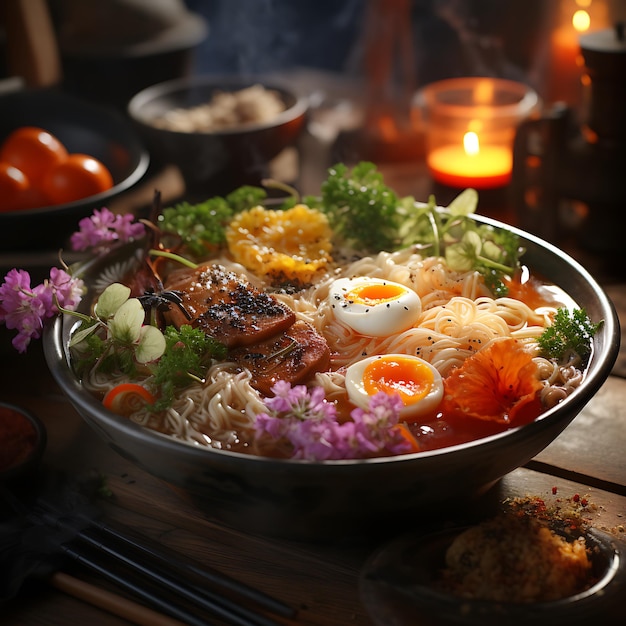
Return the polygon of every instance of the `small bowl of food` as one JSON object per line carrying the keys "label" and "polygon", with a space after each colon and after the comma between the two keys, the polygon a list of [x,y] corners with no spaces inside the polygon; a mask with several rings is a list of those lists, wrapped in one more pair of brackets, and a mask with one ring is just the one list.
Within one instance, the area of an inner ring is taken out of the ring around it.
{"label": "small bowl of food", "polygon": [[257,184],[268,175],[268,165],[284,148],[294,145],[304,128],[308,105],[307,99],[295,93],[288,87],[272,82],[231,77],[197,76],[169,81],[146,88],[135,95],[129,102],[128,113],[137,126],[153,157],[158,161],[179,166],[189,194],[219,194],[228,192],[243,184]]}
{"label": "small bowl of food", "polygon": [[577,513],[566,506],[567,514],[537,497],[529,496],[508,502],[502,512],[473,526],[402,535],[379,548],[364,565],[359,581],[362,600],[375,624],[405,626],[419,623],[425,626],[494,626],[502,624],[521,626],[530,623],[583,625],[594,619],[608,625],[620,625],[623,618],[621,591],[626,582],[625,543],[605,531],[599,531],[584,523]]}
{"label": "small bowl of food", "polygon": [[447,207],[400,198],[384,183],[370,162],[352,168],[333,166],[319,196],[302,204],[292,197],[282,209],[265,207],[247,188],[195,205],[185,203],[162,210],[148,239],[95,258],[79,272],[88,290],[78,310],[91,319],[86,327],[72,313],[57,317],[45,330],[44,349],[51,372],[78,411],[118,452],[177,487],[195,504],[224,523],[253,532],[302,539],[336,538],[382,532],[393,518],[393,532],[422,520],[424,509],[434,518],[486,491],[504,475],[530,460],[561,433],[608,378],[619,350],[619,325],[614,308],[599,284],[576,261],[552,245],[508,225],[474,214],[477,194],[469,189]]}
{"label": "small bowl of food", "polygon": [[2,95],[0,99],[0,187],[3,193],[0,202],[0,247],[5,251],[44,249],[57,250],[62,247],[80,219],[100,208],[138,183],[147,171],[149,156],[131,123],[119,113],[62,93],[43,90],[25,90]]}
{"label": "small bowl of food", "polygon": [[47,434],[44,424],[37,416],[21,407],[5,402],[0,402],[0,483],[8,482],[26,475],[37,467],[45,449],[47,438]]}

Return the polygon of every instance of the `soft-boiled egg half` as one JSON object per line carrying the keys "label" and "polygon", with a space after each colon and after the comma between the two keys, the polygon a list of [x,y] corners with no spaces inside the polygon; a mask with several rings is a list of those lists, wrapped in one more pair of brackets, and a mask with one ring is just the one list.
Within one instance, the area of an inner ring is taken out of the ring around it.
{"label": "soft-boiled egg half", "polygon": [[415,291],[401,284],[383,279],[364,277],[341,278],[334,281],[330,286],[328,299],[337,320],[353,329],[357,333],[370,336],[385,337],[401,332],[413,326],[420,315],[422,309],[420,297]]}
{"label": "soft-boiled egg half", "polygon": [[400,412],[400,420],[409,422],[434,411],[442,400],[444,388],[441,375],[435,367],[426,361],[416,356],[399,354],[388,354],[369,357],[355,363],[347,368],[345,378],[346,389],[351,402],[357,406],[366,409],[372,396],[381,391],[390,394],[395,393],[399,395],[404,405]]}

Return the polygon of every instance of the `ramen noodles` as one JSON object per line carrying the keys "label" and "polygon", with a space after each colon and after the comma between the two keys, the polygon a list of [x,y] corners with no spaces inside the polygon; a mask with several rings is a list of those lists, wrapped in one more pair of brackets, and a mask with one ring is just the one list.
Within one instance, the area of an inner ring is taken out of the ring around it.
{"label": "ramen noodles", "polygon": [[[225,246],[218,256],[207,260],[206,272],[218,270],[230,279],[240,277],[274,303],[293,314],[295,323],[312,330],[328,347],[329,359],[321,359],[302,383],[309,389],[322,389],[326,402],[332,404],[341,423],[349,422],[351,413],[378,391],[392,392],[403,387],[405,409],[401,410],[399,418],[417,445],[412,450],[431,450],[485,437],[536,419],[538,415],[568,396],[582,381],[584,369],[580,362],[560,363],[539,355],[538,340],[560,307],[575,308],[575,303],[555,286],[544,284],[526,270],[509,281],[509,296],[494,297],[479,272],[452,270],[441,256],[425,256],[417,246],[361,256],[353,250],[332,260],[325,242],[319,244],[325,262],[306,272],[309,283],[287,288],[276,283],[276,276],[245,268]],[[293,452],[291,443],[283,438],[271,439],[256,436],[256,417],[267,412],[266,399],[272,394],[256,385],[252,370],[239,355],[252,347],[232,347],[225,358],[213,360],[204,380],[186,386],[167,410],[155,411],[145,404],[130,416],[131,421],[190,444],[266,456],[289,457]],[[86,388],[101,396],[121,381],[97,370],[91,370],[82,380]]]}

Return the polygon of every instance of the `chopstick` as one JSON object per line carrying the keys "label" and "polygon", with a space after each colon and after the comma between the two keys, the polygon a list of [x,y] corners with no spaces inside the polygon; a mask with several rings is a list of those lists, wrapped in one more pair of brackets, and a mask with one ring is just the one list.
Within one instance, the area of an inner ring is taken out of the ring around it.
{"label": "chopstick", "polygon": [[[33,513],[46,525],[72,534],[80,542],[126,566],[136,573],[140,574],[198,607],[239,626],[277,626],[277,622],[261,613],[257,613],[233,600],[191,582],[182,585],[178,579],[165,572],[164,568],[171,572],[174,567],[179,573],[185,573],[220,587],[243,600],[254,603],[273,613],[286,617],[292,617],[296,614],[294,609],[265,594],[216,571],[197,567],[139,542],[108,526],[79,514],[73,517],[58,512],[49,503],[39,503],[44,509]],[[97,561],[89,557],[88,553],[67,541],[60,547],[66,555],[118,584],[122,585],[163,611],[190,624],[195,624],[192,615],[181,613],[181,608],[165,602],[161,596],[152,594],[129,578],[118,574]],[[123,550],[116,546],[116,541],[131,551]],[[132,549],[141,555],[142,559],[131,555]],[[92,535],[98,531],[102,534],[102,539]],[[110,539],[106,544],[103,539]]]}
{"label": "chopstick", "polygon": [[183,622],[169,617],[133,601],[69,575],[63,572],[55,572],[48,581],[55,588],[67,594],[77,598],[117,616],[123,618],[140,626],[183,626]]}
{"label": "chopstick", "polygon": [[149,548],[141,543],[105,524],[92,520],[92,526],[106,535],[148,556],[154,558],[168,567],[188,572],[208,582],[251,601],[270,612],[288,618],[293,618],[296,612],[292,607],[262,592],[211,568],[206,566],[202,568],[196,566],[189,562],[185,562],[170,554],[166,555],[153,547]]}
{"label": "chopstick", "polygon": [[161,610],[166,614],[191,626],[207,626],[207,622],[186,610],[178,605],[166,600],[160,595],[151,592],[124,576],[116,573],[112,570],[103,565],[76,551],[67,545],[62,545],[61,548],[65,554],[82,565],[96,572],[146,601]]}

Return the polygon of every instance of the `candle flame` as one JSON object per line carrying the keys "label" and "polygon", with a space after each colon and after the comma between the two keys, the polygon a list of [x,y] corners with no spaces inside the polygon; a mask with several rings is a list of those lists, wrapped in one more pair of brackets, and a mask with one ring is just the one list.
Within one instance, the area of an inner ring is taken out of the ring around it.
{"label": "candle flame", "polygon": [[471,156],[477,155],[480,151],[480,147],[478,135],[474,132],[471,131],[466,133],[463,138],[463,143],[464,149],[467,154]]}
{"label": "candle flame", "polygon": [[572,17],[572,24],[574,28],[578,33],[582,33],[588,30],[590,26],[590,16],[588,12],[582,9],[575,12]]}

